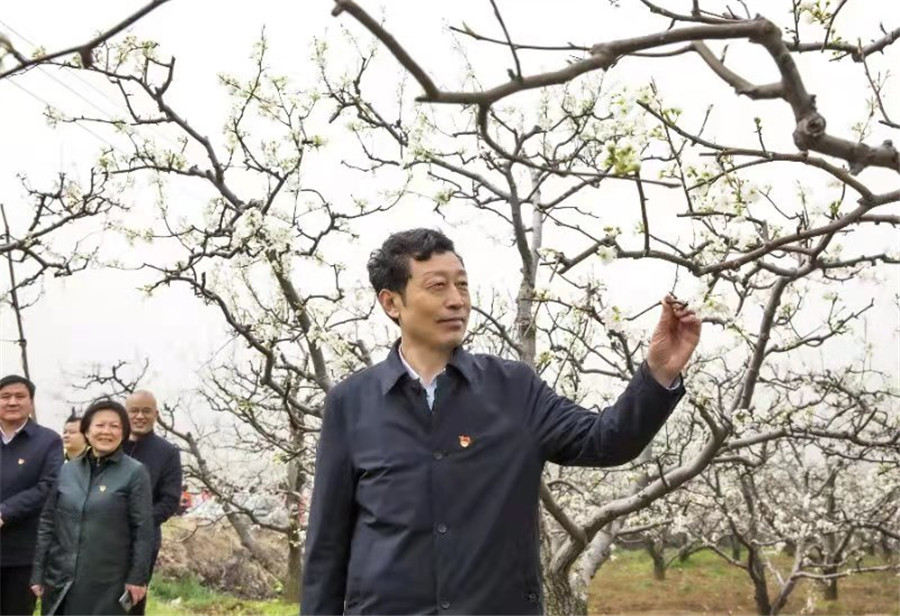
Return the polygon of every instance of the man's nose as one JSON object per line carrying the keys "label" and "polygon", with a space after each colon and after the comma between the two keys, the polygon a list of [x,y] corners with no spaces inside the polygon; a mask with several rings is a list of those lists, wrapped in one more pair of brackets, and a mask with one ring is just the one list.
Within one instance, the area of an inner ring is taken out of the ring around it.
{"label": "man's nose", "polygon": [[447,298],[446,306],[455,308],[462,307],[465,303],[464,297],[460,290],[454,286],[452,286]]}

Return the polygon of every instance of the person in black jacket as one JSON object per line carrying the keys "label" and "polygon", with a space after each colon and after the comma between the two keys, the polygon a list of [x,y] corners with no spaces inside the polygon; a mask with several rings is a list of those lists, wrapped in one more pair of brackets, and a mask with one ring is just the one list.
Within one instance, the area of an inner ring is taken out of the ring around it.
{"label": "person in black jacket", "polygon": [[[151,392],[144,390],[135,390],[127,399],[125,404],[130,422],[131,434],[124,446],[125,453],[144,464],[150,475],[153,505],[154,537],[154,546],[150,572],[151,576],[161,545],[161,524],[177,513],[180,502],[182,482],[182,470],[179,451],[177,447],[155,434],[154,429],[158,414],[157,401]],[[145,613],[146,597],[134,606],[130,613],[138,615]]]}
{"label": "person in black jacket", "polygon": [[120,598],[129,596],[132,601],[140,601],[146,593],[153,545],[153,525],[149,476],[143,465],[123,453],[122,444],[129,434],[128,418],[123,405],[108,399],[101,399],[91,404],[82,418],[81,428],[90,446],[88,452],[69,461],[61,471],[58,483],[48,498],[41,515],[31,583],[34,594],[41,597],[41,614],[91,615],[127,614]]}
{"label": "person in black jacket", "polygon": [[306,545],[301,610],[305,614],[541,614],[543,607],[538,536],[540,479],[545,462],[583,466],[616,466],[634,459],[653,438],[685,392],[680,374],[698,344],[701,326],[693,311],[667,295],[645,359],[615,404],[599,414],[555,393],[528,365],[487,355],[473,355],[461,348],[471,308],[466,270],[451,241],[438,231],[419,229],[394,234],[369,258],[369,276],[384,312],[400,326],[401,336],[385,361],[345,379],[328,392],[322,421]]}
{"label": "person in black jacket", "polygon": [[29,416],[33,413],[35,386],[28,378],[16,375],[9,375],[0,379],[0,616],[29,614],[33,612],[35,599],[28,587],[31,573],[38,523],[42,507],[55,482],[63,462],[62,439],[53,431],[40,426]]}

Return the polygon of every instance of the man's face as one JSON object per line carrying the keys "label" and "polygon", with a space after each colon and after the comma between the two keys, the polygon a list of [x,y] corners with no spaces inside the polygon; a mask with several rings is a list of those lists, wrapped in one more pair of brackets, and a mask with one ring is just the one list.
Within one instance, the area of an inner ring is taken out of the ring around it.
{"label": "man's face", "polygon": [[62,435],[62,439],[66,452],[71,455],[75,455],[84,450],[86,443],[85,437],[80,431],[80,421],[76,421],[78,420],[65,423]]}
{"label": "man's face", "polygon": [[154,428],[155,422],[158,416],[157,404],[153,396],[142,392],[133,394],[126,399],[126,408],[129,418],[132,435],[141,436],[151,433]]}
{"label": "man's face", "polygon": [[379,294],[379,299],[389,316],[399,319],[403,338],[413,343],[440,350],[451,350],[460,345],[465,334],[471,307],[468,286],[467,274],[461,261],[452,251],[433,255],[426,261],[410,260],[410,276],[403,296],[395,292],[384,290]]}
{"label": "man's face", "polygon": [[33,401],[26,385],[22,383],[14,383],[5,386],[0,391],[0,421],[13,425],[17,425],[25,421],[31,414],[33,410]]}

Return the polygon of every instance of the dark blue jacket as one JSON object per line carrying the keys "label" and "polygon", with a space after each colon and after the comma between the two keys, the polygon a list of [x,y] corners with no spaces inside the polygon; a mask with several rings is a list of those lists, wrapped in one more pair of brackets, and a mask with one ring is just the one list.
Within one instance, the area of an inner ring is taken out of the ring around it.
{"label": "dark blue jacket", "polygon": [[33,560],[38,524],[42,507],[57,478],[63,462],[63,445],[60,437],[56,432],[41,426],[29,419],[26,424],[7,446],[0,441],[0,517],[4,521],[0,531],[0,566],[30,566]]}
{"label": "dark blue jacket", "polygon": [[126,454],[142,463],[149,473],[153,504],[154,546],[155,551],[159,550],[161,542],[161,525],[177,512],[182,492],[182,469],[179,448],[152,432],[137,440],[124,442],[123,449]]}
{"label": "dark blue jacket", "polygon": [[546,461],[564,465],[613,466],[631,461],[651,441],[685,391],[682,386],[673,391],[660,386],[643,365],[614,406],[598,414],[554,393],[529,367],[521,363],[457,350],[438,381],[433,413],[428,410],[424,389],[408,375],[395,348],[386,360],[343,381],[329,392],[321,431],[307,539],[301,610],[303,614],[541,614],[542,596],[538,530],[540,474]]}

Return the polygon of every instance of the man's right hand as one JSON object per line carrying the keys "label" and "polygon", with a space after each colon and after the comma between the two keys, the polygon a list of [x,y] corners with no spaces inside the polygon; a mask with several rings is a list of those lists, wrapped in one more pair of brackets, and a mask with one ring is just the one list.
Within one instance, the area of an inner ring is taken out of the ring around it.
{"label": "man's right hand", "polygon": [[133,602],[136,603],[140,602],[146,595],[147,587],[146,585],[142,586],[129,584],[125,584],[125,588],[131,595]]}

